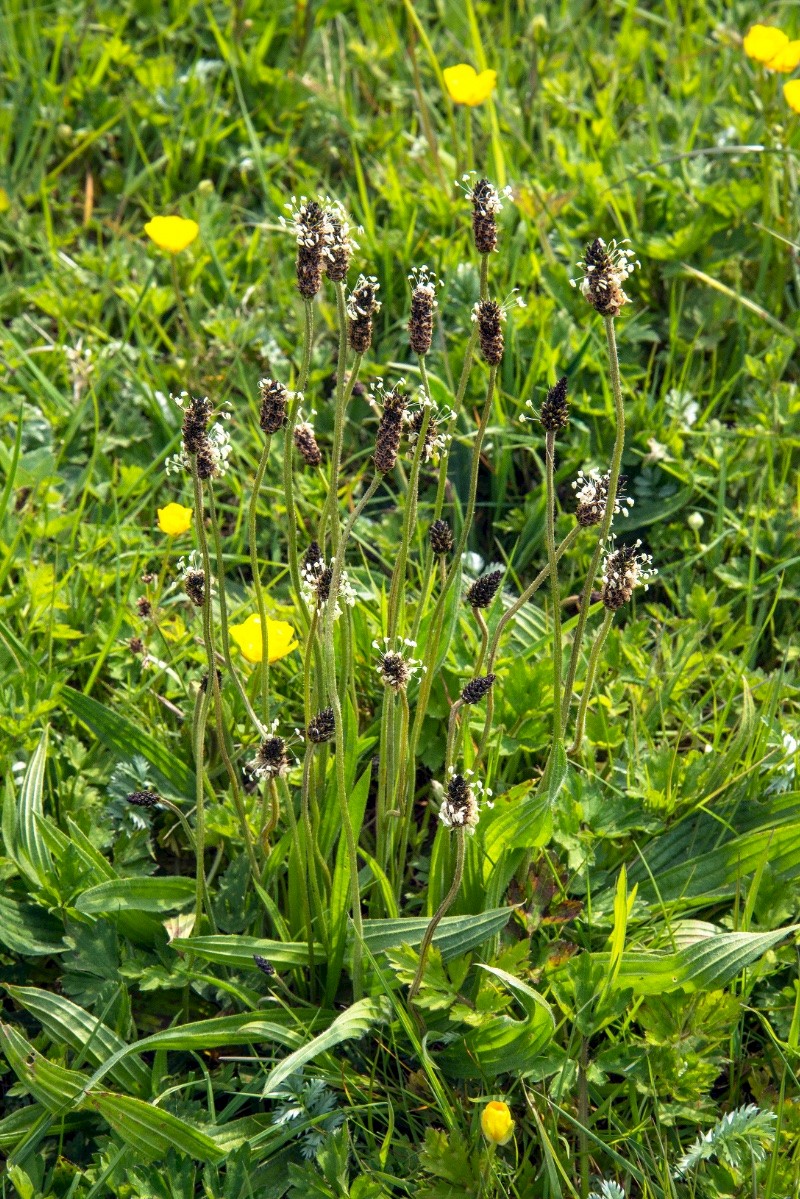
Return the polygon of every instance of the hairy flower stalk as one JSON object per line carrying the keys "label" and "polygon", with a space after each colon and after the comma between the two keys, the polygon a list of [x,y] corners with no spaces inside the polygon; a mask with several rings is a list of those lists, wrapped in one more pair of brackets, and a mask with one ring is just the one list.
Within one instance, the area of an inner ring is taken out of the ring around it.
{"label": "hairy flower stalk", "polygon": [[[253,880],[259,877],[253,842],[235,768],[230,760],[222,717],[222,703],[219,676],[217,670],[212,628],[211,589],[206,586],[202,609],[204,646],[206,654],[208,676],[211,682],[216,728],[220,752],[227,770]],[[206,723],[202,718],[199,722],[197,772],[199,781],[196,793],[197,893],[200,897],[204,884],[203,861],[204,847],[203,742]],[[197,455],[191,455],[194,496],[195,522],[206,581],[211,578],[211,567],[208,543],[205,528],[203,486],[196,469]],[[224,589],[220,579],[220,592]]]}
{"label": "hairy flower stalk", "polygon": [[[561,742],[562,730],[561,701],[561,684],[563,665],[560,590],[557,570],[558,556],[555,541],[555,488],[554,481],[555,459],[555,439],[558,433],[567,426],[569,419],[569,408],[567,400],[567,379],[563,376],[548,392],[541,406],[539,420],[545,432],[546,480],[546,538],[553,624],[553,734],[548,769]],[[488,731],[488,724],[484,736],[484,742]],[[491,709],[487,715],[491,718]]]}
{"label": "hairy flower stalk", "polygon": [[[421,985],[431,944],[437,927],[457,896],[463,878],[466,836],[474,833],[479,817],[479,807],[476,792],[479,788],[472,780],[469,770],[465,775],[449,771],[445,798],[440,807],[439,817],[442,827],[456,831],[456,863],[450,887],[430,921],[421,942],[417,969],[408,993],[408,1004],[412,1005]],[[416,1019],[420,1020],[416,1010],[412,1008]]]}
{"label": "hairy flower stalk", "polygon": [[613,316],[608,314],[604,319],[607,343],[611,381],[615,407],[616,431],[608,482],[608,494],[597,542],[583,588],[567,673],[564,685],[561,717],[562,727],[566,726],[569,713],[582,641],[591,601],[591,595],[601,556],[609,534],[616,504],[617,489],[625,438],[625,417]]}
{"label": "hairy flower stalk", "polygon": [[288,392],[280,382],[272,379],[261,379],[259,386],[261,403],[259,425],[266,436],[253,485],[248,514],[248,535],[250,562],[260,624],[262,645],[261,674],[261,696],[262,706],[261,721],[264,728],[270,725],[269,694],[269,670],[268,625],[258,557],[257,532],[257,509],[260,491],[269,457],[272,436],[285,426],[287,420]]}

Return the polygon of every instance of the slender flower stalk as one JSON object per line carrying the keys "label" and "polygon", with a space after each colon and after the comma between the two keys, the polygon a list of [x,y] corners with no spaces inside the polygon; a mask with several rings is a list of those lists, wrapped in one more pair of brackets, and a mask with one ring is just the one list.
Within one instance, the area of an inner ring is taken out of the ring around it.
{"label": "slender flower stalk", "polygon": [[591,601],[591,597],[602,553],[608,538],[614,513],[625,438],[625,414],[621,385],[613,315],[605,315],[604,320],[607,342],[611,381],[615,407],[616,433],[608,481],[608,496],[596,546],[592,558],[581,597],[578,616],[563,693],[562,710],[562,727],[567,724],[582,641]]}
{"label": "slender flower stalk", "polygon": [[[502,635],[510,622],[539,589],[548,578],[550,573],[549,563],[539,573],[513,604],[503,613],[498,622],[491,641],[486,667],[489,672],[493,671]],[[482,760],[486,749],[494,710],[492,690],[487,697],[487,710],[484,728],[476,759],[476,764]],[[558,562],[565,552],[570,548],[581,532],[581,526],[575,525],[556,549],[556,562]]]}
{"label": "slender flower stalk", "polygon": [[202,482],[197,471],[197,456],[193,454],[191,459],[195,506],[196,526],[206,582],[202,611],[203,617],[203,636],[207,662],[208,678],[213,694],[216,727],[219,747],[229,778],[246,851],[253,878],[258,878],[258,868],[253,843],[236,771],[228,753],[226,734],[222,719],[222,705],[219,676],[217,669],[213,638],[211,611],[211,564],[204,519],[204,504]]}
{"label": "slender flower stalk", "polygon": [[352,916],[354,928],[352,969],[354,996],[357,1000],[363,993],[363,922],[361,910],[357,847],[350,815],[346,783],[344,729],[336,672],[334,641],[335,615],[345,551],[354,524],[380,484],[381,477],[377,472],[367,490],[349,517],[333,562],[330,585],[330,594],[326,605],[324,631],[324,648],[325,678],[329,702],[333,712],[336,741],[335,765],[337,794],[349,862]]}
{"label": "slender flower stalk", "polygon": [[563,663],[560,592],[557,564],[555,537],[555,494],[554,479],[555,431],[549,430],[546,434],[546,502],[547,508],[546,531],[552,610],[553,632],[553,736],[551,757],[560,741],[562,729],[561,710],[561,679]]}
{"label": "slender flower stalk", "polygon": [[253,485],[248,514],[248,536],[251,570],[256,598],[256,603],[260,624],[262,649],[261,668],[261,722],[264,729],[268,728],[270,724],[269,695],[269,666],[268,625],[258,555],[256,515],[259,495],[269,457],[271,437],[267,436],[263,449]]}
{"label": "slender flower stalk", "polygon": [[418,966],[408,993],[408,1004],[412,1005],[421,985],[431,944],[437,927],[453,903],[460,889],[464,870],[466,829],[462,826],[456,829],[456,862],[451,886],[428,924],[420,946]]}
{"label": "slender flower stalk", "polygon": [[594,682],[596,670],[601,652],[614,618],[614,610],[606,609],[603,621],[597,633],[590,653],[584,685],[580,700],[576,722],[574,739],[569,751],[570,755],[576,755],[580,750],[584,731],[586,714]]}
{"label": "slender flower stalk", "polygon": [[294,499],[293,482],[293,466],[294,432],[300,406],[307,384],[311,359],[313,332],[313,303],[307,297],[304,302],[304,335],[303,356],[297,391],[291,402],[284,435],[283,474],[284,497],[286,510],[288,555],[290,575],[298,606],[303,614],[306,626],[308,627],[310,619],[302,593],[297,550],[297,519]]}
{"label": "slender flower stalk", "polygon": [[233,680],[249,718],[259,733],[263,730],[246,691],[233,662],[231,655],[224,568],[221,537],[212,484],[210,479],[208,483],[209,511],[216,558],[220,620],[220,628],[223,656],[228,672]]}

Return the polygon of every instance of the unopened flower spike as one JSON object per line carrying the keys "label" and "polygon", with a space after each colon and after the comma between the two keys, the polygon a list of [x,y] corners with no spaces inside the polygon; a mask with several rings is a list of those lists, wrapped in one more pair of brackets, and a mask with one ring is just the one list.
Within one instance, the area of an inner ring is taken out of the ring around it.
{"label": "unopened flower spike", "polygon": [[437,306],[436,291],[439,284],[435,273],[426,266],[414,267],[408,277],[412,287],[411,310],[408,328],[410,347],[415,354],[423,356],[429,352],[432,344],[434,313]]}
{"label": "unopened flower spike", "polygon": [[501,583],[503,576],[503,570],[496,570],[481,576],[472,583],[466,593],[466,602],[472,607],[478,609],[485,609],[490,606]]}
{"label": "unopened flower spike", "polygon": [[306,735],[309,741],[315,744],[320,744],[331,740],[335,734],[335,719],[332,707],[327,707],[316,714],[309,723],[306,729]]}
{"label": "unopened flower spike", "polygon": [[[609,492],[610,471],[601,476],[594,471],[587,475],[581,469],[576,480],[572,481],[572,487],[576,492],[576,517],[580,526],[587,527],[601,523],[605,516]],[[627,516],[634,503],[633,499],[623,495],[627,477],[620,475],[618,480],[613,513]]]}
{"label": "unopened flower spike", "polygon": [[652,556],[638,551],[642,541],[638,540],[634,544],[622,546],[609,552],[604,560],[601,595],[605,607],[612,611],[616,611],[630,600],[636,586],[641,584],[644,590],[648,590],[648,580],[658,572],[652,566]]}
{"label": "unopened flower spike", "polygon": [[454,543],[454,535],[448,522],[442,518],[431,523],[429,530],[429,541],[434,554],[440,557],[446,556],[452,551]]}
{"label": "unopened flower spike", "polygon": [[510,308],[515,307],[525,307],[525,300],[516,294],[516,289],[502,302],[488,299],[479,301],[474,306],[471,317],[472,323],[477,323],[480,349],[485,361],[492,367],[500,364],[504,350],[504,340],[502,325]]}
{"label": "unopened flower spike", "polygon": [[589,304],[601,315],[616,317],[629,300],[623,288],[623,284],[640,264],[633,250],[624,248],[628,238],[619,243],[614,240],[607,244],[601,238],[597,238],[588,245],[578,266],[582,273],[577,279],[570,280],[572,286],[579,286],[582,294]]}
{"label": "unopened flower spike", "polygon": [[538,419],[546,432],[558,433],[567,426],[569,419],[569,405],[567,401],[567,378],[563,377],[549,390],[537,414],[531,400],[527,401],[525,406],[532,410],[533,415],[522,414],[519,420],[523,421]]}
{"label": "unopened flower spike", "polygon": [[424,670],[421,661],[411,656],[409,651],[416,648],[416,642],[410,639],[395,639],[394,646],[388,637],[381,642],[376,639],[371,643],[378,652],[376,670],[385,685],[397,692],[404,691],[411,679],[420,669]]}
{"label": "unopened flower spike", "polygon": [[513,195],[511,186],[506,186],[499,192],[487,178],[478,177],[476,172],[467,172],[457,184],[465,193],[467,199],[472,203],[473,213],[473,233],[476,250],[481,254],[487,254],[497,250],[498,240],[496,217],[503,207],[503,199],[510,200]]}

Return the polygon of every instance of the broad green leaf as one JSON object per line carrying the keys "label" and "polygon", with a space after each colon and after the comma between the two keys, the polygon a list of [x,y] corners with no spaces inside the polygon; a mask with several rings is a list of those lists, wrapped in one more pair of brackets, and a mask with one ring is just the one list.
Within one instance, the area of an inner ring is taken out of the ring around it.
{"label": "broad green leaf", "polygon": [[125,718],[99,702],[69,687],[64,687],[62,693],[64,704],[106,745],[122,760],[130,760],[134,754],[141,754],[151,765],[160,778],[156,780],[167,786],[176,793],[190,799],[194,799],[195,789],[194,774],[166,748],[163,742],[157,740]]}
{"label": "broad green leaf", "polygon": [[383,1005],[373,999],[361,999],[336,1018],[328,1029],[280,1062],[268,1075],[263,1092],[265,1096],[273,1092],[284,1080],[320,1055],[346,1040],[358,1039],[386,1019],[386,1012]]}
{"label": "broad green leaf", "polygon": [[[284,967],[308,967],[308,944],[304,942],[281,942],[246,936],[219,934],[189,938],[174,938],[170,943],[172,948],[191,954],[204,960],[236,968],[255,969],[253,955],[262,956],[274,965]],[[314,945],[314,952],[321,957],[324,951],[322,945]]]}
{"label": "broad green leaf", "polygon": [[43,815],[43,804],[42,799],[48,739],[47,729],[45,730],[27,766],[19,796],[16,833],[18,848],[22,855],[22,861],[30,864],[29,876],[40,886],[45,887],[51,879],[53,870],[51,857],[37,825],[37,816]]}
{"label": "broad green leaf", "polygon": [[[503,928],[511,916],[511,908],[504,907],[494,909],[475,915],[465,915],[445,917],[440,921],[434,936],[433,943],[440,951],[445,961],[473,950]],[[407,944],[418,947],[430,922],[428,918],[402,918],[398,919],[369,919],[364,921],[364,942],[373,954]]]}
{"label": "broad green leaf", "polygon": [[516,1020],[504,1014],[492,1017],[434,1056],[448,1076],[461,1079],[468,1078],[491,1079],[502,1073],[524,1074],[532,1069],[554,1035],[555,1021],[549,1005],[539,994],[521,980],[498,968],[486,965],[481,967],[495,976],[514,993],[525,1013],[525,1020]]}
{"label": "broad green leaf", "polygon": [[15,953],[25,956],[42,956],[64,952],[67,947],[63,941],[63,926],[59,920],[37,905],[24,903],[0,896],[0,942]]}
{"label": "broad green leaf", "polygon": [[[126,1048],[126,1043],[113,1031],[66,997],[34,987],[18,987],[6,984],[6,989],[16,1002],[34,1016],[57,1045],[63,1043],[78,1052],[82,1051],[85,1059],[94,1064],[100,1064],[119,1051]],[[150,1070],[137,1059],[122,1062],[110,1072],[116,1083],[128,1091],[143,1093],[149,1086]]]}
{"label": "broad green leaf", "polygon": [[164,1156],[171,1148],[200,1161],[216,1163],[224,1159],[225,1153],[208,1134],[196,1128],[162,1108],[132,1097],[106,1092],[99,1092],[88,1095],[84,1106],[98,1112],[128,1146],[148,1158],[156,1159]]}
{"label": "broad green leaf", "polygon": [[195,897],[195,885],[193,880],[182,876],[160,876],[156,877],[135,877],[110,880],[84,891],[75,902],[75,910],[87,915],[94,915],[119,911],[164,912],[186,907]]}
{"label": "broad green leaf", "polygon": [[[788,935],[796,931],[800,925],[794,925],[764,933],[736,932],[706,936],[672,954],[649,953],[645,951],[626,951],[621,962],[616,986],[620,989],[628,988],[641,995],[666,993],[680,989],[710,991],[722,988],[743,969],[754,962]],[[593,955],[605,968],[610,960],[607,954]]]}

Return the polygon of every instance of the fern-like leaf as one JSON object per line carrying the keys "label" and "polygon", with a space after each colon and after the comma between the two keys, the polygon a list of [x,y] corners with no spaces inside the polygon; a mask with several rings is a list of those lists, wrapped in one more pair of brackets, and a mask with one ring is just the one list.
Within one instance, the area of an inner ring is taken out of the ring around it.
{"label": "fern-like leaf", "polygon": [[759,1162],[764,1160],[767,1149],[774,1136],[775,1113],[762,1111],[757,1105],[749,1104],[738,1108],[722,1117],[712,1128],[700,1136],[680,1160],[674,1172],[675,1178],[683,1176],[709,1158],[717,1158],[734,1169],[742,1172],[752,1160]]}

